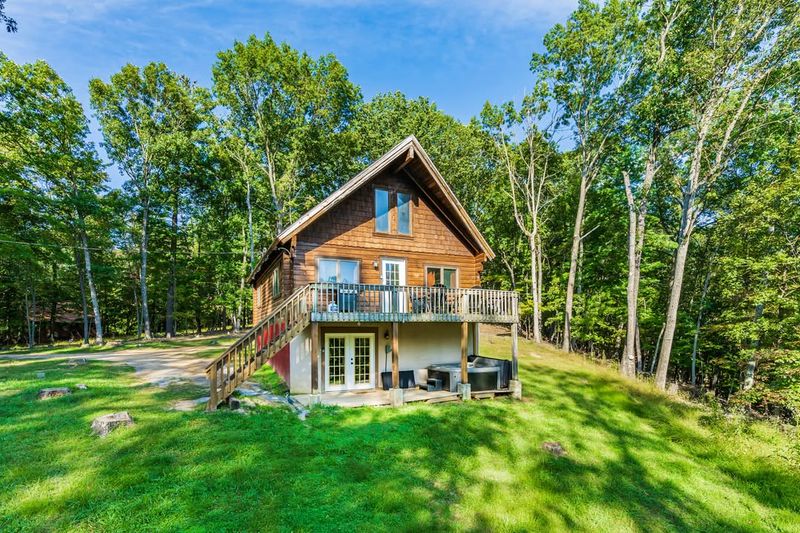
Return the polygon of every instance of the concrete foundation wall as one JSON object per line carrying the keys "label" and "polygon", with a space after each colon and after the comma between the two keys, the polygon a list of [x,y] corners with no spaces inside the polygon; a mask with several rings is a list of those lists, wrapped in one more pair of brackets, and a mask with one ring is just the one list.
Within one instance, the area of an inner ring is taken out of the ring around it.
{"label": "concrete foundation wall", "polygon": [[[414,370],[416,383],[425,383],[427,379],[427,366],[438,363],[460,363],[461,324],[456,323],[406,323],[399,326],[399,366],[401,370]],[[468,354],[470,345],[468,341]]]}
{"label": "concrete foundation wall", "polygon": [[289,388],[292,393],[299,394],[311,393],[311,338],[310,333],[312,327],[308,326],[290,342],[289,349],[290,377]]}

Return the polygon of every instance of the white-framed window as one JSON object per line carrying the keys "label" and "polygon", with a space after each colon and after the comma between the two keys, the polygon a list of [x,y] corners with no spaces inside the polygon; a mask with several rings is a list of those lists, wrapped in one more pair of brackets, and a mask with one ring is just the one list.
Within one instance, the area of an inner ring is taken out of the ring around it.
{"label": "white-framed window", "polygon": [[272,293],[273,298],[279,297],[281,293],[280,278],[280,269],[276,268],[272,273],[271,277],[271,281]]}
{"label": "white-framed window", "polygon": [[426,282],[427,286],[443,286],[449,288],[457,288],[458,284],[457,275],[457,268],[452,267],[430,266],[426,266]]}
{"label": "white-framed window", "polygon": [[[411,235],[412,231],[412,194],[408,192],[393,191],[381,188],[374,188],[375,227],[375,233],[382,233],[404,235]],[[392,217],[393,209],[396,214]]]}
{"label": "white-framed window", "polygon": [[359,283],[359,261],[355,260],[328,258],[320,258],[318,261],[318,282],[341,283]]}
{"label": "white-framed window", "polygon": [[375,194],[375,232],[388,233],[391,231],[390,224],[390,193],[388,190],[376,188],[374,192]]}
{"label": "white-framed window", "polygon": [[411,233],[411,194],[403,192],[398,192],[396,197],[397,213],[397,234],[410,235]]}

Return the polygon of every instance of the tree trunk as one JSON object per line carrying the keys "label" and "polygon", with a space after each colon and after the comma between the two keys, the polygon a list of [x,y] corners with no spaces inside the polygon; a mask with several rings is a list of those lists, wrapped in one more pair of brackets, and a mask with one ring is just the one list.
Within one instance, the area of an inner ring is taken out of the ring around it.
{"label": "tree trunk", "polygon": [[[754,385],[755,372],[757,363],[756,358],[756,352],[760,345],[760,341],[757,337],[752,344],[752,350],[746,366],[742,383],[742,389],[746,391],[752,388]],[[760,303],[755,306],[754,322],[758,322],[763,315],[763,304]]]}
{"label": "tree trunk", "polygon": [[[91,257],[88,243],[88,239],[83,224],[83,220],[81,220],[81,228],[80,232],[81,244],[83,250],[84,264],[84,269],[90,293],[95,323],[95,340],[97,345],[103,345],[103,328],[100,309],[97,292],[93,277]],[[87,342],[88,340],[88,332],[87,334]]]}
{"label": "tree trunk", "polygon": [[572,241],[572,247],[570,261],[570,267],[566,291],[564,321],[564,327],[562,345],[563,351],[570,351],[572,346],[571,341],[571,325],[576,277],[578,268],[578,261],[582,236],[582,230],[586,198],[589,182],[586,176],[582,176],[580,185],[579,198],[577,209]]}
{"label": "tree trunk", "polygon": [[698,349],[699,333],[702,322],[702,317],[706,298],[709,288],[711,273],[711,265],[709,265],[705,278],[700,301],[700,305],[694,334],[691,361],[691,379],[692,387],[696,389],[696,361]]}
{"label": "tree trunk", "polygon": [[89,333],[89,328],[88,307],[86,295],[85,280],[85,270],[80,259],[80,254],[76,248],[75,253],[75,262],[79,277],[79,283],[81,299],[82,317],[83,326],[82,345],[88,345]]}
{"label": "tree trunk", "polygon": [[57,298],[57,267],[54,262],[51,266],[52,278],[51,283],[52,295],[51,300],[48,339],[51,345],[55,342],[55,327],[58,301]]}
{"label": "tree trunk", "polygon": [[626,342],[620,367],[621,374],[628,377],[635,377],[635,340],[638,316],[637,311],[637,303],[638,297],[636,283],[636,248],[638,229],[636,207],[631,184],[627,172],[623,172],[625,189],[628,203],[628,216],[629,220],[628,237],[628,268],[627,291],[627,317]]}
{"label": "tree trunk", "polygon": [[249,177],[247,183],[246,202],[248,217],[248,231],[250,259],[250,267],[252,270],[255,266],[254,237],[253,224],[251,197],[251,185]]}
{"label": "tree trunk", "polygon": [[653,358],[651,362],[650,372],[651,376],[655,370],[655,366],[658,359],[658,355],[663,337],[664,332],[665,328],[665,325],[662,325],[654,350],[653,354]]}
{"label": "tree trunk", "polygon": [[26,318],[28,342],[28,348],[31,349],[35,346],[35,325],[36,303],[36,296],[35,287],[29,287],[25,294],[25,302]]}
{"label": "tree trunk", "polygon": [[537,238],[537,233],[532,233],[528,239],[531,255],[531,293],[533,301],[533,331],[534,341],[538,343],[542,342],[540,318],[540,303],[539,299],[540,291],[538,286],[539,280],[538,268],[539,266]]}
{"label": "tree trunk", "polygon": [[240,320],[243,315],[243,310],[244,304],[243,297],[245,290],[245,281],[247,273],[246,269],[247,263],[247,248],[245,244],[243,248],[243,252],[241,266],[242,274],[240,277],[240,282],[239,291],[237,297],[237,308],[235,312],[234,327],[234,333],[239,333],[240,329]]}
{"label": "tree trunk", "polygon": [[170,276],[167,294],[165,327],[167,339],[174,337],[176,332],[174,316],[175,308],[176,284],[178,222],[179,210],[179,200],[175,192],[171,221],[170,250]]}
{"label": "tree trunk", "polygon": [[537,270],[538,279],[537,288],[538,292],[537,296],[539,304],[539,312],[538,310],[540,327],[542,323],[541,317],[542,313],[542,304],[543,300],[542,296],[543,278],[543,248],[541,240],[541,236],[542,235],[538,234],[537,248],[538,248],[537,258],[538,264],[538,272]]}
{"label": "tree trunk", "polygon": [[664,329],[664,334],[660,351],[655,380],[656,386],[662,390],[666,388],[667,374],[677,322],[677,317],[681,296],[683,280],[693,224],[692,225],[689,209],[692,203],[692,195],[686,195],[683,204],[683,213],[678,246],[675,256],[672,282]]}
{"label": "tree trunk", "polygon": [[150,324],[148,306],[147,281],[147,255],[148,237],[149,199],[143,203],[142,224],[142,233],[140,250],[141,254],[140,282],[142,326],[145,339],[152,339]]}

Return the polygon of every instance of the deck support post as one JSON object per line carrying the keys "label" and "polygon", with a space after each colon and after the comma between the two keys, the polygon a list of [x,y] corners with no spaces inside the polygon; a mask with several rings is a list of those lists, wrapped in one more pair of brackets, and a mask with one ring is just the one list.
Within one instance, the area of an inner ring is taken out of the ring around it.
{"label": "deck support post", "polygon": [[400,389],[399,374],[399,350],[398,346],[399,342],[399,324],[396,322],[392,322],[392,374],[392,388],[396,389]]}
{"label": "deck support post", "polygon": [[518,325],[516,322],[511,324],[511,348],[512,356],[511,379],[518,380]]}
{"label": "deck support post", "polygon": [[467,354],[468,340],[469,322],[461,322],[461,341],[460,345],[461,353],[461,382],[458,388],[463,400],[469,400],[471,397],[471,387],[468,378],[468,365]]}
{"label": "deck support post", "polygon": [[511,377],[509,384],[509,388],[514,399],[521,400],[522,398],[522,384],[518,376],[518,323],[512,323],[511,328],[511,348],[512,354]]}
{"label": "deck support post", "polygon": [[208,377],[210,384],[210,395],[207,406],[207,411],[215,411],[217,408],[219,402],[218,398],[217,383],[217,373],[218,375],[216,364],[214,366],[209,373],[208,371]]}
{"label": "deck support post", "polygon": [[312,394],[317,394],[320,392],[319,383],[319,357],[320,347],[319,322],[312,322],[311,327],[311,388]]}

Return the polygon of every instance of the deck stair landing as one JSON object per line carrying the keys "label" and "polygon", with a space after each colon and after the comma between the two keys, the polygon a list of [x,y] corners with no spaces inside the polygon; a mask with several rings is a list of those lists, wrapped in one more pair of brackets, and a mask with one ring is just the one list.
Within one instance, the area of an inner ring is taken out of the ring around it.
{"label": "deck stair landing", "polygon": [[210,395],[208,403],[208,410],[214,410],[231,396],[235,390],[283,348],[310,323],[311,316],[308,304],[310,288],[306,286],[296,291],[270,314],[258,323],[214,361],[205,368],[210,385]]}

